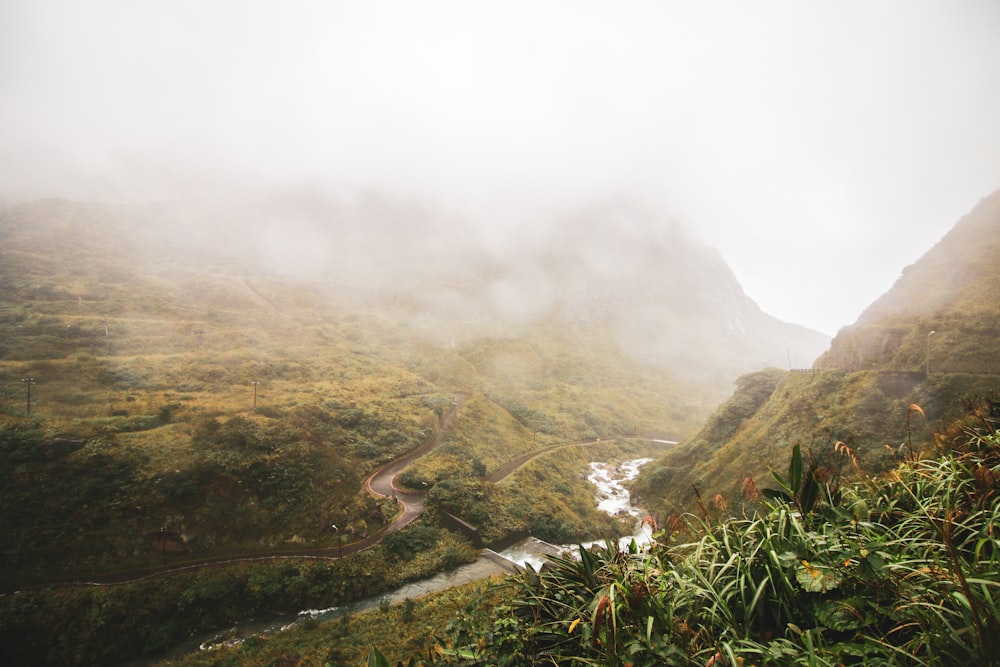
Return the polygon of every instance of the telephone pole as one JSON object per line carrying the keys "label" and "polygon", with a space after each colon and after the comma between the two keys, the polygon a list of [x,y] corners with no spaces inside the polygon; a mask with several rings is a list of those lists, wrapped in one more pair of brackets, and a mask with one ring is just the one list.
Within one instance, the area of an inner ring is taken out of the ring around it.
{"label": "telephone pole", "polygon": [[257,387],[259,382],[255,380],[250,383],[253,387],[253,408],[256,409],[257,399]]}
{"label": "telephone pole", "polygon": [[31,412],[31,387],[35,382],[34,378],[30,377],[26,378],[22,378],[22,382],[26,383],[27,390],[26,409],[27,415],[30,416]]}
{"label": "telephone pole", "polygon": [[937,332],[933,330],[927,334],[926,366],[926,374],[930,376],[931,370],[931,337]]}
{"label": "telephone pole", "polygon": [[341,534],[337,525],[335,524],[331,524],[331,527],[335,532],[337,536],[339,558],[343,559],[342,541]]}

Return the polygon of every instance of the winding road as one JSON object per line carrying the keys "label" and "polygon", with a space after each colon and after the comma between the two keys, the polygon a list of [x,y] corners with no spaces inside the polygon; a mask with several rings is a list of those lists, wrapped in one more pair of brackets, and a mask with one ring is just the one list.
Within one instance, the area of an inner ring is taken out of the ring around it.
{"label": "winding road", "polygon": [[395,486],[394,481],[396,476],[413,462],[439,445],[444,432],[452,426],[460,410],[468,400],[467,396],[462,395],[455,400],[450,410],[441,416],[436,427],[421,446],[381,468],[365,480],[365,486],[371,494],[383,497],[395,497],[403,508],[403,512],[387,526],[361,543],[367,543],[353,551],[364,549],[381,540],[386,534],[397,531],[410,524],[424,512],[424,502],[425,492],[406,491]]}
{"label": "winding road", "polygon": [[[22,586],[5,586],[4,593],[49,587],[110,586],[134,583],[172,574],[224,567],[244,563],[302,559],[333,560],[371,548],[389,534],[400,530],[416,520],[425,510],[424,499],[427,492],[416,492],[400,489],[394,484],[395,477],[410,464],[439,445],[445,432],[452,427],[460,410],[468,400],[468,396],[459,395],[453,403],[451,408],[440,417],[433,431],[419,447],[380,468],[364,481],[365,488],[373,495],[383,497],[394,497],[402,507],[402,512],[383,528],[361,540],[332,547],[249,553],[239,557],[219,557],[190,561],[182,565],[167,566],[135,571],[97,576],[88,580],[47,582]],[[595,444],[601,442],[600,437],[585,440],[548,446],[514,458],[486,477],[484,481],[498,483],[533,458],[560,448]]]}

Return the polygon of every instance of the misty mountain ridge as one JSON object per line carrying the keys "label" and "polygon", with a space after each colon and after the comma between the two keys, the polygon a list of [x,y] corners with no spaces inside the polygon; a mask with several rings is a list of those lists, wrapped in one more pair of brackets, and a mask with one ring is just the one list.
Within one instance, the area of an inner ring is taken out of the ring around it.
{"label": "misty mountain ridge", "polygon": [[920,369],[930,362],[933,368],[955,372],[1000,372],[998,337],[1000,333],[1000,311],[997,307],[1000,281],[1000,191],[985,198],[917,262],[905,268],[892,288],[868,307],[853,325],[843,328],[832,341],[830,350],[817,361],[817,366],[825,368],[860,369]]}
{"label": "misty mountain ridge", "polygon": [[996,392],[1000,381],[1000,228],[1000,190],[984,199],[914,264],[905,268],[893,287],[863,312],[856,323],[842,328],[810,373],[789,373],[774,368],[741,376],[734,394],[718,408],[699,433],[672,450],[640,476],[641,492],[646,502],[658,506],[693,507],[695,486],[706,499],[721,493],[728,503],[736,501],[745,478],[766,481],[770,470],[780,469],[795,444],[802,444],[821,464],[837,470],[845,463],[834,451],[835,442],[847,443],[868,473],[882,471],[897,462],[900,443],[911,443],[916,450],[938,446],[938,426],[961,418],[977,396]]}
{"label": "misty mountain ridge", "polygon": [[[511,231],[474,225],[422,204],[368,193],[348,205],[311,192],[297,192],[270,199],[251,199],[235,210],[223,206],[187,209],[168,205],[112,207],[55,202],[29,204],[36,241],[53,248],[71,242],[76,253],[89,249],[120,253],[122,263],[157,271],[163,281],[205,280],[204,275],[272,276],[307,287],[312,294],[338,308],[377,311],[438,345],[453,345],[483,337],[520,337],[538,325],[608,331],[626,356],[689,376],[704,375],[724,384],[744,372],[771,365],[808,365],[828,344],[827,336],[768,316],[746,294],[718,252],[694,238],[679,225],[624,199],[610,200],[553,221],[510,223]],[[228,296],[260,304],[260,300],[239,287]]]}
{"label": "misty mountain ridge", "polygon": [[[148,538],[164,525],[172,530],[178,557],[208,557],[218,552],[330,544],[328,515],[374,530],[392,514],[364,491],[364,476],[422,444],[446,410],[461,410],[443,443],[406,469],[405,487],[455,495],[457,516],[482,522],[490,541],[524,530],[559,543],[589,537],[599,523],[587,482],[569,467],[557,469],[559,489],[531,473],[529,482],[496,486],[484,478],[514,458],[568,443],[587,444],[570,455],[585,469],[587,458],[652,454],[661,444],[694,433],[741,369],[758,364],[764,350],[751,345],[756,310],[719,258],[675,227],[615,206],[544,225],[517,224],[518,233],[463,224],[446,215],[376,197],[350,208],[309,201],[286,210],[276,202],[249,200],[242,209],[183,209],[162,204],[113,206],[53,200],[6,206],[0,214],[0,419],[10,447],[27,455],[24,471],[6,487],[4,506],[17,538],[6,540],[10,582],[44,576],[28,570],[36,560],[82,573],[110,567],[148,567],[167,547]],[[71,550],[54,536],[81,517],[60,511],[70,488],[89,495],[77,504],[95,509]],[[38,458],[67,433],[82,447],[58,460]],[[35,502],[47,483],[46,507],[35,515],[16,514],[20,502]],[[130,498],[111,519],[98,515],[117,495]],[[675,331],[703,337],[688,344],[668,326],[684,318]],[[74,480],[93,477],[103,481],[80,488]],[[584,500],[565,504],[567,491]],[[483,493],[458,493],[463,484]],[[467,509],[459,500],[479,499]]]}

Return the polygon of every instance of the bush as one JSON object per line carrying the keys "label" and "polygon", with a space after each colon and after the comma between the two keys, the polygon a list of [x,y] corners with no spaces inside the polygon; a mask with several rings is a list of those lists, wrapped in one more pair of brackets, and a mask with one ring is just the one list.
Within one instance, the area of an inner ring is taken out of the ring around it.
{"label": "bush", "polygon": [[[490,664],[715,665],[762,664],[999,665],[1000,661],[1000,533],[1000,441],[994,417],[984,417],[985,430],[965,439],[936,460],[907,460],[888,476],[834,487],[796,450],[787,476],[778,476],[783,488],[757,515],[709,523],[675,517],[647,551],[611,543],[590,552],[581,547],[575,557],[557,557],[540,573],[530,568],[510,581],[512,608],[485,611],[474,626],[455,626],[451,639],[455,646],[426,664]],[[805,490],[809,484],[819,485],[815,493]]]}

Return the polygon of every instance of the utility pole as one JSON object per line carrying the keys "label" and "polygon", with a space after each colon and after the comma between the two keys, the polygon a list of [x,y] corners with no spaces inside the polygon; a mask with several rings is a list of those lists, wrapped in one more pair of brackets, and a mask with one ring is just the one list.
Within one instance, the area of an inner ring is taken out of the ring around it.
{"label": "utility pole", "polygon": [[927,334],[926,368],[926,372],[929,377],[931,370],[931,336],[937,333],[933,330]]}
{"label": "utility pole", "polygon": [[36,383],[33,377],[29,377],[27,378],[22,378],[22,382],[26,383],[27,389],[26,412],[29,417],[31,413],[31,386]]}
{"label": "utility pole", "polygon": [[259,382],[255,380],[250,383],[253,387],[253,408],[256,409],[257,399],[257,387]]}
{"label": "utility pole", "polygon": [[342,544],[341,535],[337,525],[335,524],[331,524],[331,528],[336,532],[337,536],[338,544],[338,548],[339,558],[343,558]]}

